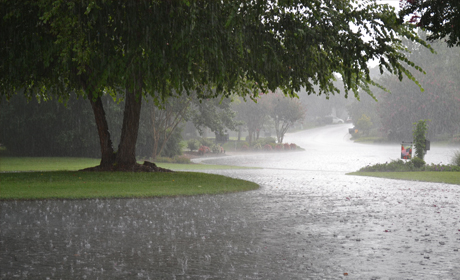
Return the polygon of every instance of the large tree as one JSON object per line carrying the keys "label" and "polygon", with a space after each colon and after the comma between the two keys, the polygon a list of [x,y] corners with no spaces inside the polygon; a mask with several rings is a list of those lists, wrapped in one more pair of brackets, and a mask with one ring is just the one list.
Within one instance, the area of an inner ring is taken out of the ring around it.
{"label": "large tree", "polygon": [[[318,94],[338,91],[333,83],[337,74],[341,74],[346,92],[353,91],[356,96],[360,88],[368,91],[371,81],[367,64],[371,60],[377,60],[382,68],[402,79],[404,74],[413,77],[403,64],[408,62],[407,57],[399,51],[402,47],[400,38],[405,37],[423,44],[409,26],[400,24],[393,8],[370,1],[364,5],[351,0],[265,1],[167,1],[53,0],[19,1],[0,0],[1,21],[0,56],[0,94],[8,96],[20,92],[32,97],[48,99],[54,96],[65,98],[73,92],[86,96],[92,105],[101,144],[101,170],[133,170],[136,166],[135,150],[142,99],[149,94],[159,102],[172,95],[208,87],[213,89],[202,92],[201,98],[210,98],[223,95],[228,97],[244,81],[252,81],[257,87],[238,92],[242,96],[256,96],[260,92],[281,88],[286,95],[292,96],[303,86],[310,94],[316,84],[319,89]],[[125,102],[124,116],[119,146],[116,152],[112,145],[101,97],[108,89],[122,94]]]}

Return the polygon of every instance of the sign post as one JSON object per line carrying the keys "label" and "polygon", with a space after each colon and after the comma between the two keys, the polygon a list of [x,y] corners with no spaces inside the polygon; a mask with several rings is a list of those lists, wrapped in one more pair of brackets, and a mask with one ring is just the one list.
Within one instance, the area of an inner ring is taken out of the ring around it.
{"label": "sign post", "polygon": [[412,157],[412,146],[413,142],[405,142],[403,141],[401,145],[401,159],[409,159],[409,161]]}

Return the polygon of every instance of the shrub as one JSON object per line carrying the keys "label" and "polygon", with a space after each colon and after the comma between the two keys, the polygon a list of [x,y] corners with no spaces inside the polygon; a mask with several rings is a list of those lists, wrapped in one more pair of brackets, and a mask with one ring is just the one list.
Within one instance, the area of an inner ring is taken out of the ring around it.
{"label": "shrub", "polygon": [[281,144],[277,144],[275,147],[275,149],[279,151],[283,149],[283,145]]}
{"label": "shrub", "polygon": [[439,164],[435,164],[431,163],[433,164],[427,165],[425,167],[425,171],[452,171],[459,172],[460,170],[460,166],[452,165],[444,165],[440,163]]}
{"label": "shrub", "polygon": [[419,158],[415,157],[410,161],[405,162],[399,159],[398,160],[394,160],[388,163],[381,164],[369,165],[359,170],[361,172],[391,172],[420,171],[451,171],[460,172],[460,166],[439,164],[421,165],[420,167],[416,167],[416,164],[421,163],[426,163]]}
{"label": "shrub", "polygon": [[401,171],[399,172],[408,171],[415,171],[416,168],[414,166],[412,161],[410,161],[404,162],[403,160],[399,159],[397,160],[392,160],[391,162],[382,164],[369,165],[365,167],[360,169],[359,171],[364,172],[394,172]]}
{"label": "shrub", "polygon": [[370,130],[373,126],[373,124],[370,118],[364,114],[362,114],[361,118],[357,121],[356,126],[359,130],[361,130],[367,135]]}
{"label": "shrub", "polygon": [[199,145],[199,142],[195,139],[190,139],[189,141],[188,139],[187,146],[190,151],[192,151],[197,150]]}
{"label": "shrub", "polygon": [[261,138],[261,143],[262,145],[276,143],[276,139],[272,137],[267,137],[262,139]]}
{"label": "shrub", "polygon": [[203,154],[211,152],[210,148],[206,146],[203,146],[202,144],[198,150],[199,155],[205,155]]}
{"label": "shrub", "polygon": [[261,144],[262,145],[264,141],[263,140],[261,137],[260,139],[252,141],[251,145],[252,145],[253,148],[256,144]]}
{"label": "shrub", "polygon": [[253,149],[258,151],[262,150],[262,147],[260,143],[256,143],[253,147]]}
{"label": "shrub", "polygon": [[290,145],[287,143],[286,143],[282,146],[284,146],[284,150],[290,150]]}
{"label": "shrub", "polygon": [[460,166],[460,150],[456,150],[458,151],[455,151],[452,159],[452,164],[456,166]]}
{"label": "shrub", "polygon": [[296,144],[292,143],[290,145],[290,149],[292,150],[296,150],[297,148]]}
{"label": "shrub", "polygon": [[[167,157],[172,158],[177,155],[181,155],[184,143],[182,140],[181,131],[183,130],[179,127],[172,132],[172,133],[169,138],[164,144],[163,148],[160,152],[160,147],[163,145],[164,139],[160,139],[158,143],[157,155],[155,156]],[[169,129],[168,132],[170,131]]]}
{"label": "shrub", "polygon": [[210,139],[204,138],[200,138],[199,141],[200,142],[202,146],[211,147],[214,143],[214,141]]}
{"label": "shrub", "polygon": [[243,145],[244,146],[250,147],[249,146],[248,142],[243,141],[241,142],[237,142],[237,148],[239,149],[243,149]]}
{"label": "shrub", "polygon": [[215,153],[223,153],[224,151],[224,149],[219,145],[213,145],[211,148],[212,152]]}
{"label": "shrub", "polygon": [[424,160],[418,157],[414,157],[411,161],[413,164],[415,168],[419,168],[423,167],[426,163]]}
{"label": "shrub", "polygon": [[185,156],[176,156],[173,158],[173,162],[175,163],[186,164],[190,164],[191,162],[189,158]]}
{"label": "shrub", "polygon": [[269,144],[265,144],[263,147],[264,150],[269,151],[273,150],[272,146]]}
{"label": "shrub", "polygon": [[249,149],[250,148],[246,145],[242,145],[241,149],[244,151],[248,151]]}
{"label": "shrub", "polygon": [[268,138],[261,138],[252,142],[252,146],[253,148],[258,144],[260,144],[260,147],[262,147],[266,145],[267,144],[275,144],[276,142],[276,140],[275,139],[271,137],[266,137]]}

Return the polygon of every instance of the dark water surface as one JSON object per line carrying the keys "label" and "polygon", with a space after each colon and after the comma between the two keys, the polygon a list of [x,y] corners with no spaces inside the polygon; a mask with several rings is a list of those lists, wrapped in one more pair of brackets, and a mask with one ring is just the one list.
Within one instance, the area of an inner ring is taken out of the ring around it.
{"label": "dark water surface", "polygon": [[[460,185],[413,182],[349,176],[344,174],[366,164],[398,158],[398,150],[393,153],[394,146],[376,147],[351,143],[346,136],[347,126],[343,125],[289,135],[286,141],[297,143],[305,148],[304,152],[227,157],[210,161],[222,163],[264,167],[264,169],[211,171],[216,173],[253,181],[261,185],[260,190],[227,195],[147,199],[0,202],[0,279],[460,279]],[[449,162],[448,148],[432,148],[426,160]]]}

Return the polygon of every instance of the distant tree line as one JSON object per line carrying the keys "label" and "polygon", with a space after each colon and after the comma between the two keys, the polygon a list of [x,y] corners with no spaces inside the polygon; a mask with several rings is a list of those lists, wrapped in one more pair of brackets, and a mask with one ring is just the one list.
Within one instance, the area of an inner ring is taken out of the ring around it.
{"label": "distant tree line", "polygon": [[[94,116],[86,99],[72,95],[64,104],[57,99],[39,102],[35,99],[28,99],[21,95],[13,95],[8,103],[3,100],[0,104],[0,142],[6,149],[6,154],[17,156],[47,156],[100,157],[100,149]],[[230,100],[226,98],[220,102],[216,98],[200,102],[196,97],[190,97],[191,102],[183,106],[185,110],[178,104],[184,100],[171,98],[165,103],[160,105],[151,100],[147,101],[140,114],[140,124],[136,152],[139,157],[147,158],[158,155],[170,157],[181,153],[180,141],[182,140],[181,131],[185,121],[190,121],[198,128],[208,128],[217,133],[235,128],[233,121],[234,113],[230,107]],[[109,95],[105,95],[101,98],[105,107],[105,111],[112,138],[115,145],[120,142],[120,129],[122,125],[124,100],[115,98]],[[169,128],[170,120],[172,114],[179,116],[175,129]],[[169,136],[161,135],[155,135],[155,132],[168,130]],[[154,151],[155,146],[164,148]]]}
{"label": "distant tree line", "polygon": [[[91,113],[91,108],[88,104],[86,99],[78,99],[74,96],[68,99],[66,106],[56,100],[45,102],[39,102],[35,99],[27,100],[23,95],[16,95],[11,97],[10,103],[3,100],[0,105],[0,143],[7,148],[7,154],[19,156],[63,156],[100,157],[100,151],[94,119]],[[109,109],[107,111],[110,116],[113,112]]]}
{"label": "distant tree line", "polygon": [[[136,148],[136,154],[141,158],[153,158],[157,156],[170,157],[181,154],[182,148],[180,143],[183,139],[181,132],[186,122],[190,122],[201,136],[206,128],[217,135],[222,135],[229,131],[234,131],[241,129],[248,131],[251,139],[258,140],[260,131],[266,128],[277,132],[278,142],[281,143],[286,132],[296,121],[302,121],[305,114],[304,106],[296,99],[291,99],[280,93],[261,94],[257,104],[251,100],[245,101],[236,97],[230,98],[201,100],[192,94],[184,98],[171,98],[161,104],[157,104],[151,99],[146,100],[140,114],[139,133]],[[39,103],[36,99],[27,100],[24,96],[14,95],[9,102],[2,101],[0,105],[0,143],[7,148],[6,154],[17,156],[45,156],[100,157],[100,152],[95,121],[87,100],[72,95],[64,104],[57,99]],[[121,109],[125,100],[105,94],[101,99],[103,103],[113,143],[117,145],[120,140],[120,130],[123,120],[123,113]]]}
{"label": "distant tree line", "polygon": [[415,85],[407,80],[401,82],[387,74],[380,76],[379,80],[389,91],[376,90],[375,95],[379,102],[374,101],[370,96],[362,96],[360,102],[354,102],[349,108],[349,112],[355,123],[365,114],[372,121],[374,134],[382,136],[388,140],[399,141],[412,139],[412,124],[423,119],[430,120],[429,124],[428,135],[431,139],[448,140],[454,140],[460,133],[460,84],[459,78],[460,68],[460,47],[449,47],[441,40],[433,41],[431,45],[437,53],[434,54],[420,46],[406,41],[405,44],[410,52],[409,57],[415,64],[421,66],[427,73],[414,74],[424,90],[422,91]]}
{"label": "distant tree line", "polygon": [[303,121],[305,117],[306,109],[299,99],[286,97],[280,92],[275,91],[260,95],[256,100],[256,102],[240,100],[234,103],[233,106],[234,110],[238,112],[237,117],[245,127],[248,133],[248,143],[251,144],[253,140],[258,140],[262,131],[275,131],[277,143],[283,143],[284,136],[288,129],[293,126],[296,122]]}

